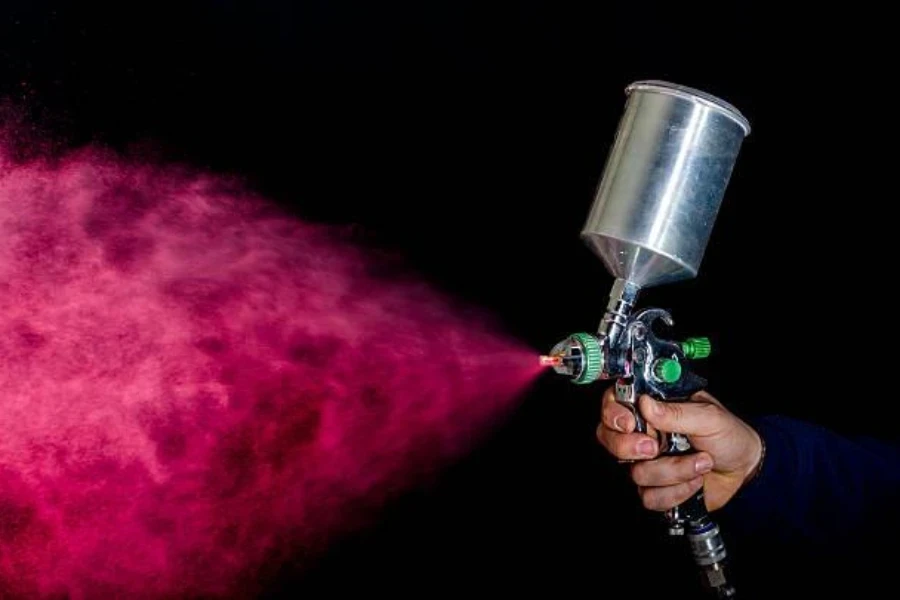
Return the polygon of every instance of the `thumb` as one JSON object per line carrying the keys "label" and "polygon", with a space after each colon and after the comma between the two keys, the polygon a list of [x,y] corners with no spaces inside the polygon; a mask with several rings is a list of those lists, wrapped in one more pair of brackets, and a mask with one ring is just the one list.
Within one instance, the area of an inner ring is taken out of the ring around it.
{"label": "thumb", "polygon": [[721,428],[723,415],[715,403],[693,401],[673,403],[658,401],[648,395],[643,395],[640,399],[640,410],[646,421],[656,429],[661,431],[698,436],[711,435],[715,433]]}

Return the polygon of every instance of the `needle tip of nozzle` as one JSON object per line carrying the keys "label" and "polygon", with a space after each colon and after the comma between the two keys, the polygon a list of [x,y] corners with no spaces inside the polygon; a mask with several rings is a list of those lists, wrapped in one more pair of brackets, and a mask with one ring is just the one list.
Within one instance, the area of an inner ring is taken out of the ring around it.
{"label": "needle tip of nozzle", "polygon": [[558,366],[562,361],[562,357],[558,356],[542,355],[539,357],[540,365],[543,367],[549,367]]}

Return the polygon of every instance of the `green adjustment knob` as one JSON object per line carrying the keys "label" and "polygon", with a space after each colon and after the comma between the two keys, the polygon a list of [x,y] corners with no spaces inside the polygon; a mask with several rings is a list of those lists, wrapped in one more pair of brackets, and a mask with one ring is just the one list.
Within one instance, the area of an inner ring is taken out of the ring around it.
{"label": "green adjustment knob", "polygon": [[682,342],[681,346],[686,358],[691,359],[702,359],[708,357],[711,352],[711,344],[709,339],[705,337],[696,337],[690,338]]}
{"label": "green adjustment knob", "polygon": [[676,360],[663,358],[654,362],[653,369],[654,376],[661,381],[667,383],[674,383],[681,377],[682,371],[681,364]]}
{"label": "green adjustment knob", "polygon": [[583,366],[580,374],[573,382],[577,384],[589,384],[597,380],[602,372],[604,359],[602,348],[598,340],[592,335],[585,333],[576,333],[571,336],[571,339],[580,345],[583,351]]}

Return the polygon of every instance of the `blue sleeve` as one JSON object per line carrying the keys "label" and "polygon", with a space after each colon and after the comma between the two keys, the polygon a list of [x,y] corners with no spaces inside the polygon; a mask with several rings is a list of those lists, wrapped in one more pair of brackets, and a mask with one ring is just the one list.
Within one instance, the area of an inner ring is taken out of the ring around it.
{"label": "blue sleeve", "polygon": [[874,439],[845,437],[823,427],[781,416],[768,416],[751,422],[765,442],[766,449],[760,473],[740,491],[719,513],[719,519],[734,535],[768,539],[813,550],[828,548],[827,552],[840,552],[842,542],[857,548],[860,541],[878,539],[874,532],[887,530],[895,532],[900,524],[900,445]]}

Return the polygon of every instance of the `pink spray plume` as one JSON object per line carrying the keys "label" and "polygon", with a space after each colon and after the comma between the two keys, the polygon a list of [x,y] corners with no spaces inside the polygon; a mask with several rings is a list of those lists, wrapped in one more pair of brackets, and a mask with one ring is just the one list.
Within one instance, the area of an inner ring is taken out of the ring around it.
{"label": "pink spray plume", "polygon": [[503,415],[541,369],[534,352],[509,339],[487,319],[396,272],[326,228],[304,224],[224,180],[151,165],[137,165],[97,151],[83,151],[55,161],[15,162],[0,142],[0,557],[0,598],[94,598],[251,597],[259,591],[261,569],[298,555],[313,555],[336,535],[364,522],[367,511],[416,483],[419,477],[460,456]]}

